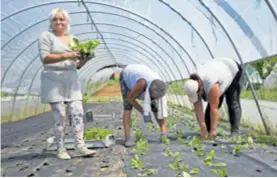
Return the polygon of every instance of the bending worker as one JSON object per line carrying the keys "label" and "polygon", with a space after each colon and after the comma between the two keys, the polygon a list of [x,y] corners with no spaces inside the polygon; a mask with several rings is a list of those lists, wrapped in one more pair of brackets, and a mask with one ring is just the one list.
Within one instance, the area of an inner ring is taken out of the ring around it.
{"label": "bending worker", "polygon": [[[166,135],[166,126],[165,122],[164,117],[167,117],[166,98],[163,96],[166,94],[167,86],[165,82],[160,79],[159,75],[154,72],[153,70],[146,66],[141,64],[130,64],[123,69],[120,74],[120,83],[121,91],[123,99],[124,112],[123,117],[123,121],[125,136],[125,144],[127,147],[134,146],[135,144],[130,135],[131,121],[131,112],[133,107],[141,113],[143,117],[145,122],[151,122],[151,110],[153,112],[161,130],[161,138]],[[144,101],[143,108],[135,99],[139,99]]]}
{"label": "bending worker", "polygon": [[[242,69],[240,65],[234,60],[226,58],[222,58],[218,59],[210,60],[203,64],[199,66],[197,73],[191,74],[190,79],[185,82],[184,87],[184,91],[188,96],[190,102],[194,104],[194,109],[196,117],[201,129],[201,136],[206,138],[209,132],[210,139],[216,137],[216,130],[218,122],[218,111],[222,104],[225,95],[226,98],[226,102],[228,106],[229,115],[229,119],[231,127],[231,135],[238,135],[241,117],[241,110],[240,99],[241,87],[239,81],[242,75]],[[203,109],[201,99],[208,102],[206,109],[205,116],[205,121],[204,118]]]}

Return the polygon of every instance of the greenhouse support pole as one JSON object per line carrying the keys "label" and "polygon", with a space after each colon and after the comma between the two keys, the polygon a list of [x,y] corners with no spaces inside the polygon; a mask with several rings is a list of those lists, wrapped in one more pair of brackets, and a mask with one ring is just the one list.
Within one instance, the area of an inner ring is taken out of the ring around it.
{"label": "greenhouse support pole", "polygon": [[243,67],[245,71],[246,77],[249,82],[250,87],[254,98],[254,100],[258,109],[258,111],[261,117],[263,124],[265,128],[266,134],[269,135],[270,135],[270,134],[269,130],[265,121],[265,119],[261,110],[257,95],[256,94],[255,90],[252,83],[251,83],[249,74],[248,73],[246,69],[246,66],[243,66]]}
{"label": "greenhouse support pole", "polygon": [[270,0],[265,0],[265,2],[268,6],[270,10],[272,13],[272,14],[274,17],[277,23],[277,14],[272,5]]}

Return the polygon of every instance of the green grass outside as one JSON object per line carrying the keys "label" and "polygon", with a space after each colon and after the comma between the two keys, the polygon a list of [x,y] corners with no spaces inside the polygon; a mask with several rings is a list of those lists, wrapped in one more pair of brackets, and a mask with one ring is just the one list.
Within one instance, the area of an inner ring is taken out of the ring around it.
{"label": "green grass outside", "polygon": [[[261,100],[273,101],[277,101],[277,88],[273,88],[275,89],[257,89],[255,90],[258,98]],[[169,88],[168,93],[173,94],[182,95],[186,95],[183,90],[184,82],[185,81],[174,81],[176,82],[172,82],[169,84]],[[254,99],[253,95],[251,90],[246,90],[244,88],[241,94],[241,98],[248,99]]]}
{"label": "green grass outside", "polygon": [[118,86],[119,84],[119,79],[113,79],[115,80],[110,80],[106,82],[108,84],[106,85],[113,86]]}

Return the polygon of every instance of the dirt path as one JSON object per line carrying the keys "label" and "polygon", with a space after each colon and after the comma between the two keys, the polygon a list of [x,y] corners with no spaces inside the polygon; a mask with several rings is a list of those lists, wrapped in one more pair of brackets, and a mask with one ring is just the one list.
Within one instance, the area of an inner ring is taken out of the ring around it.
{"label": "dirt path", "polygon": [[109,85],[104,87],[102,87],[104,88],[99,91],[93,94],[92,96],[121,96],[120,86],[119,85],[115,86],[117,85]]}

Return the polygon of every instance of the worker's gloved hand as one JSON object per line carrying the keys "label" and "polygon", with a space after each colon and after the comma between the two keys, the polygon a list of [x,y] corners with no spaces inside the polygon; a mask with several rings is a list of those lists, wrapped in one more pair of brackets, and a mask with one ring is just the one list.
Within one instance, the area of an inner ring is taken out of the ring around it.
{"label": "worker's gloved hand", "polygon": [[148,115],[143,115],[144,121],[146,123],[152,122],[151,116],[150,112]]}

